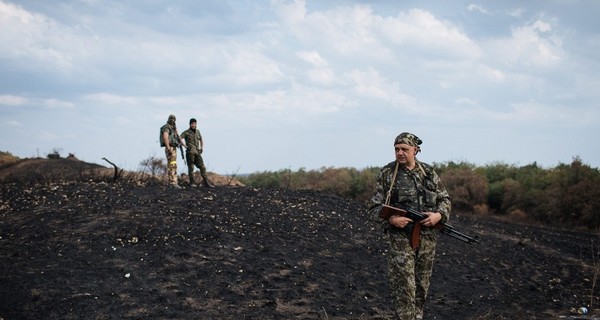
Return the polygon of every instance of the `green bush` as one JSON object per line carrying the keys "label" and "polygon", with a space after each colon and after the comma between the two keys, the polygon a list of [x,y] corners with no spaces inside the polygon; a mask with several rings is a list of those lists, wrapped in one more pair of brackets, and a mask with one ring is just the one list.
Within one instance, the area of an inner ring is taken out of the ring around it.
{"label": "green bush", "polygon": [[[453,202],[453,209],[458,212],[476,212],[482,214],[488,213],[522,219],[527,219],[551,225],[586,227],[593,230],[600,229],[600,171],[585,164],[578,158],[574,158],[571,164],[560,164],[556,167],[545,169],[534,163],[520,167],[502,163],[494,163],[481,167],[465,162],[434,163],[434,168],[444,182]],[[259,187],[321,190],[362,201],[370,199],[375,188],[376,180],[380,167],[371,167],[363,169],[324,167],[318,170],[302,170],[294,171],[287,169],[274,172],[254,173],[240,179],[245,185]]]}
{"label": "green bush", "polygon": [[458,168],[443,170],[441,177],[452,200],[452,205],[455,210],[466,211],[473,211],[473,208],[478,205],[486,204],[486,201],[488,186],[485,176],[470,168],[465,168],[462,167]]}

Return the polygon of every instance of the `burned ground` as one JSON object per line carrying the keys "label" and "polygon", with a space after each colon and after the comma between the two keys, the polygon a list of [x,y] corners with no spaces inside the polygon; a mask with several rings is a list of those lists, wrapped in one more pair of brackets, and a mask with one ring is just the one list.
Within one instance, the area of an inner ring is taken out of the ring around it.
{"label": "burned ground", "polygon": [[[154,184],[77,182],[36,185],[6,183],[0,186],[0,319],[386,319],[392,317],[386,271],[386,244],[384,236],[366,217],[364,204],[322,192],[260,189],[245,187],[189,188],[177,190]],[[574,309],[590,305],[594,276],[598,269],[598,235],[513,224],[496,219],[454,213],[451,222],[457,230],[480,237],[480,244],[468,245],[441,234],[425,319],[532,319],[575,318]],[[594,306],[599,305],[597,289],[593,294]]]}

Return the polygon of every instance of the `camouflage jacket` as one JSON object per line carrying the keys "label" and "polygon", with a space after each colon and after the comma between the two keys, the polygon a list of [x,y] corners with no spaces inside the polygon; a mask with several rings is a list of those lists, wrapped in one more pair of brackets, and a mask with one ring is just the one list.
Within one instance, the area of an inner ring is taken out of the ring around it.
{"label": "camouflage jacket", "polygon": [[[404,206],[412,208],[416,210],[424,212],[428,211],[441,213],[442,217],[441,222],[448,222],[451,209],[451,203],[449,195],[444,186],[440,178],[430,165],[421,162],[417,160],[416,166],[413,170],[409,170],[400,165],[399,167],[395,182],[392,191],[389,205],[397,207]],[[382,206],[385,202],[393,176],[396,161],[388,164],[381,169],[377,179],[377,184],[375,192],[369,204],[369,216],[371,220],[381,223],[385,231],[391,228],[401,230],[392,226],[387,221],[383,221],[378,217]],[[429,228],[423,228],[421,233],[429,233],[433,230]],[[412,229],[413,223],[407,226],[405,231]]]}
{"label": "camouflage jacket", "polygon": [[163,139],[163,134],[165,131],[168,133],[169,143],[171,147],[177,147],[180,145],[180,141],[177,137],[177,132],[176,128],[171,125],[167,123],[167,124],[163,125],[160,130],[160,136],[159,136],[161,147],[165,147],[166,145]]}
{"label": "camouflage jacket", "polygon": [[202,147],[202,137],[199,130],[197,129],[194,130],[190,129],[186,129],[181,135],[181,139],[182,137],[185,141],[187,149],[186,153],[187,152],[194,154],[199,154]]}

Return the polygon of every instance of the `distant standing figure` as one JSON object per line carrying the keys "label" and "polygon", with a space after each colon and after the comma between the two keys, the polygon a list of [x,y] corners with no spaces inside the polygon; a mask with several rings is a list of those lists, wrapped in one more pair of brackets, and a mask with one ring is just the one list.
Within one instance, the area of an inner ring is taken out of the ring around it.
{"label": "distant standing figure", "polygon": [[186,155],[188,171],[188,175],[190,180],[190,185],[195,186],[194,176],[193,174],[195,165],[199,169],[203,180],[203,186],[211,188],[213,187],[208,180],[206,168],[203,159],[201,155],[203,151],[204,145],[202,136],[200,132],[197,128],[197,119],[191,118],[189,122],[190,127],[182,133],[181,137],[186,141]]}
{"label": "distant standing figure", "polygon": [[183,144],[185,146],[184,140],[180,138],[176,126],[176,116],[171,114],[168,119],[167,123],[161,127],[160,132],[160,138],[161,146],[165,148],[165,153],[167,161],[167,176],[170,186],[177,188],[182,188],[178,185],[177,176],[177,147]]}
{"label": "distant standing figure", "polygon": [[[451,209],[451,203],[450,198],[440,178],[430,165],[417,160],[416,156],[420,149],[422,142],[416,135],[404,131],[394,139],[395,156],[396,160],[388,164],[381,169],[377,179],[377,186],[373,197],[370,202],[369,215],[372,220],[381,224],[389,239],[388,270],[388,276],[394,300],[393,307],[399,319],[423,319],[423,312],[431,277],[437,239],[440,231],[431,227],[440,222],[448,221]],[[400,216],[393,216],[386,220],[379,218],[379,214],[384,203],[396,207],[402,206],[411,208],[422,212],[428,216],[417,225],[411,219]],[[411,243],[411,236],[414,231],[418,237],[416,243]]]}

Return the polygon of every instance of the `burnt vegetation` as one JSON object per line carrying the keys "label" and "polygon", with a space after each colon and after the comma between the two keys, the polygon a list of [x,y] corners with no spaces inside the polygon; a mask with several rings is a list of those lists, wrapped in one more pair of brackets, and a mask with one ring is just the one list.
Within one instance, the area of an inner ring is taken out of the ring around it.
{"label": "burnt vegetation", "polygon": [[[147,162],[148,171],[126,172],[115,182],[112,169],[71,159],[14,159],[5,162],[0,159],[0,319],[388,319],[392,317],[386,271],[386,237],[366,216],[365,202],[370,196],[378,169],[333,169],[267,172],[241,177],[242,183],[231,184],[233,178],[210,175],[216,189],[186,187],[176,191],[164,185],[159,163]],[[498,164],[479,168],[465,163],[436,165],[454,200],[455,208],[450,222],[459,231],[479,237],[480,244],[468,245],[441,234],[425,319],[590,319],[598,315],[599,235],[591,224],[595,216],[588,211],[598,206],[590,197],[597,185],[598,172],[576,159],[570,164],[546,170],[535,165],[520,167]],[[577,314],[581,306],[590,310],[586,316]],[[33,177],[36,166],[45,168]]]}

